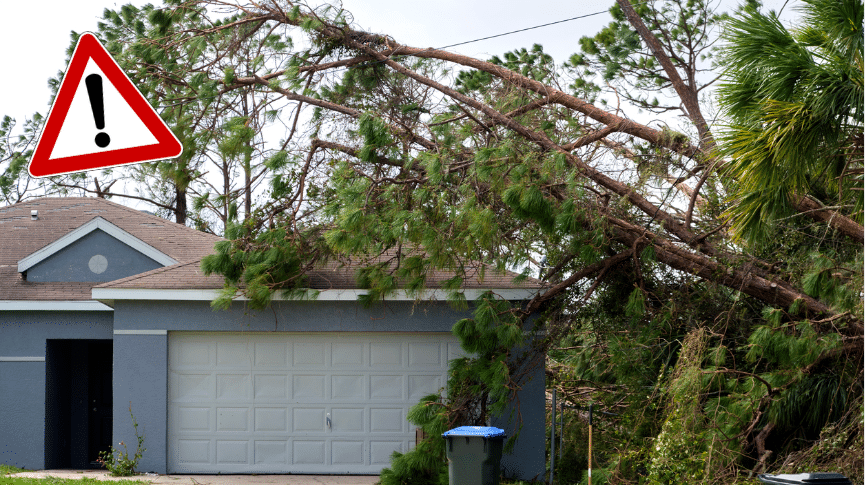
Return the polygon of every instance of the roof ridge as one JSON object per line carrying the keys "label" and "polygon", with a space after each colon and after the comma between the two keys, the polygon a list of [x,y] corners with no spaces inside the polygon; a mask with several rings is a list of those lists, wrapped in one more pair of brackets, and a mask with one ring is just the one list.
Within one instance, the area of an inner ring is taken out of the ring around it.
{"label": "roof ridge", "polygon": [[136,215],[143,216],[157,220],[161,222],[165,222],[173,224],[180,228],[191,231],[198,235],[204,235],[221,239],[225,239],[223,237],[186,226],[185,224],[181,224],[144,211],[132,208],[107,199],[96,197],[80,197],[84,199],[100,199],[104,202],[112,204],[118,208],[121,208]]}
{"label": "roof ridge", "polygon": [[219,236],[192,228],[147,212],[129,207],[114,201],[99,197],[58,197],[36,197],[18,202],[7,206],[0,207],[0,209],[12,208],[16,206],[31,203],[38,203],[41,201],[62,200],[67,201],[84,200],[99,203],[106,203],[135,215],[153,219],[163,223],[172,223],[175,227],[191,231],[197,235],[202,235],[219,239],[224,241],[223,237]]}

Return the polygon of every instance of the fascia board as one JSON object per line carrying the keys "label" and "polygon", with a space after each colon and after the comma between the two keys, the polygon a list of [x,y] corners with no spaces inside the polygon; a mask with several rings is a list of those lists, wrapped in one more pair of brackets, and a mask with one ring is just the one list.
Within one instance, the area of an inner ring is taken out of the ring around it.
{"label": "fascia board", "polygon": [[[103,301],[112,300],[154,300],[195,301],[211,301],[217,298],[222,290],[214,289],[146,289],[107,288],[92,288],[92,295],[94,299]],[[468,301],[477,300],[485,291],[491,291],[503,299],[514,301],[529,300],[537,294],[539,290],[531,289],[470,289],[462,291]],[[399,290],[387,297],[387,301],[447,300],[448,292],[443,290],[427,290],[418,295],[403,290]],[[367,293],[367,290],[353,289],[343,290],[319,290],[316,296],[308,301],[357,301],[358,297]],[[272,299],[276,301],[291,301],[276,293]],[[236,301],[247,301],[245,296],[237,296]]]}
{"label": "fascia board", "polygon": [[100,229],[120,241],[164,266],[177,264],[177,261],[101,217],[98,216],[56,240],[50,244],[26,257],[18,262],[18,273],[25,271],[95,230]]}
{"label": "fascia board", "polygon": [[59,301],[51,300],[0,300],[0,311],[113,311],[113,308],[98,301],[90,300]]}

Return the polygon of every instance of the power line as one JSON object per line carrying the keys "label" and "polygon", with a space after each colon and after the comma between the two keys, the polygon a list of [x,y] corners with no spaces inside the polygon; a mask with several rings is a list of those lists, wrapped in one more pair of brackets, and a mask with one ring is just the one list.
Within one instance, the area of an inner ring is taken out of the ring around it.
{"label": "power line", "polygon": [[536,29],[549,26],[567,22],[606,13],[608,13],[608,10],[601,11],[592,13],[570,18],[529,27],[494,35],[454,44],[441,47],[437,49],[445,49],[458,46],[495,38],[509,35],[517,33]]}
{"label": "power line", "polygon": [[[607,13],[609,12],[609,10],[605,10],[592,13],[551,22],[534,26],[484,37],[436,48],[428,48],[420,52],[432,50],[441,50],[491,39],[550,26]],[[347,66],[329,71],[332,73],[348,70],[352,66]],[[383,63],[385,61],[376,61],[365,65],[369,66]]]}

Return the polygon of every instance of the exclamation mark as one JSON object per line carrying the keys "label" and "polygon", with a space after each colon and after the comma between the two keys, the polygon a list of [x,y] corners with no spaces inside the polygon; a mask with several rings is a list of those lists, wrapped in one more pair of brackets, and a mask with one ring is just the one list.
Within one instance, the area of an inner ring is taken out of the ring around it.
{"label": "exclamation mark", "polygon": [[[85,82],[87,88],[94,119],[97,129],[102,130],[105,128],[103,95],[102,84],[102,77],[98,74],[91,74],[86,77]],[[96,135],[95,140],[96,145],[102,148],[107,147],[110,142],[110,137],[106,132],[101,132]]]}

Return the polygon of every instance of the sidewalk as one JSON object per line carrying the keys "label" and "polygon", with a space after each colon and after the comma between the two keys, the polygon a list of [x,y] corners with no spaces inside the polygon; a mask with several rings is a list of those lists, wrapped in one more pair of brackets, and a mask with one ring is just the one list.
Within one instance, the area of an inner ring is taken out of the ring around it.
{"label": "sidewalk", "polygon": [[378,482],[379,476],[301,475],[166,475],[146,474],[133,477],[111,477],[106,470],[44,470],[18,473],[9,476],[19,477],[40,478],[55,477],[69,479],[93,478],[106,481],[138,480],[155,485],[257,485],[262,484],[285,485],[373,485]]}

